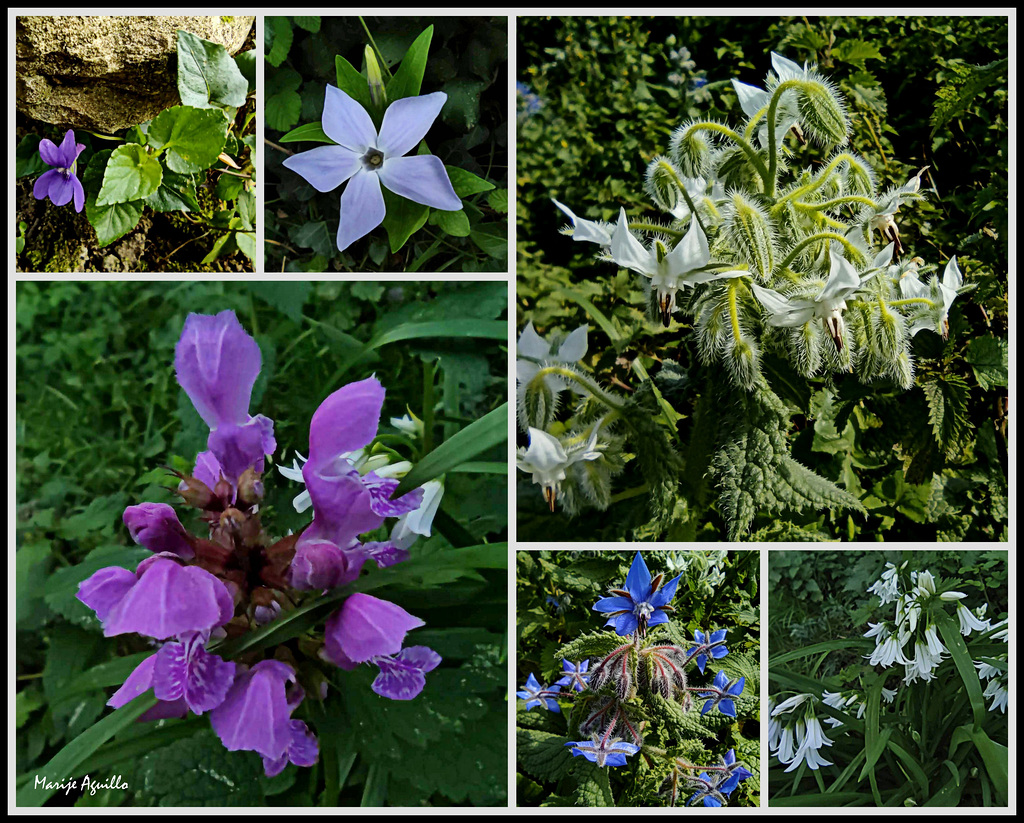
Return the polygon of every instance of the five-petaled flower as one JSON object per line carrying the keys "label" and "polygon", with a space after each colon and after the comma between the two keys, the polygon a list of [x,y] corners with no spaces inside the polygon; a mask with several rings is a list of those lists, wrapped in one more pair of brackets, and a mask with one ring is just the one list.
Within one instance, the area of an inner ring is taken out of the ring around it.
{"label": "five-petaled flower", "polygon": [[576,462],[595,460],[601,457],[602,453],[597,447],[597,427],[594,428],[588,441],[578,440],[567,449],[558,438],[540,429],[529,427],[529,447],[517,449],[517,468],[532,475],[532,482],[541,485],[545,500],[553,513],[561,483],[566,477],[566,470]]}
{"label": "five-petaled flower", "polygon": [[349,181],[340,201],[340,218],[337,240],[338,251],[343,251],[382,223],[387,214],[381,186],[398,195],[420,204],[447,211],[457,211],[463,208],[441,160],[430,154],[405,156],[417,146],[430,128],[448,97],[442,92],[395,100],[386,110],[378,133],[368,112],[343,90],[327,85],[322,125],[324,131],[337,145],[322,146],[291,156],[284,161],[284,166],[297,173],[320,192],[328,192]]}
{"label": "five-petaled flower", "polygon": [[612,597],[603,598],[593,605],[593,610],[609,614],[606,626],[612,626],[618,635],[625,636],[638,631],[642,633],[649,627],[669,622],[667,611],[674,610],[667,604],[674,596],[681,574],[662,586],[663,573],[653,579],[642,557],[641,553],[637,551],[626,580],[625,589],[612,589]]}
{"label": "five-petaled flower", "polygon": [[601,767],[626,766],[626,757],[634,754],[641,749],[638,745],[626,742],[616,737],[611,737],[595,734],[590,741],[567,742],[564,746],[571,747],[572,756],[581,756]]}
{"label": "five-petaled flower", "polygon": [[60,146],[45,138],[40,141],[38,149],[41,159],[52,168],[42,174],[36,181],[33,188],[33,196],[38,200],[49,198],[55,206],[62,206],[73,200],[75,212],[81,212],[85,203],[85,194],[84,189],[76,174],[78,157],[85,148],[84,144],[76,144],[74,130],[68,130]]}
{"label": "five-petaled flower", "polygon": [[723,671],[719,671],[716,675],[713,682],[714,688],[706,692],[701,692],[700,697],[707,700],[701,710],[701,716],[705,715],[712,709],[717,707],[721,713],[736,718],[736,712],[734,698],[739,696],[743,690],[746,678],[742,677],[731,681]]}
{"label": "five-petaled flower", "polygon": [[699,630],[694,630],[694,640],[698,644],[689,650],[688,654],[692,659],[696,654],[696,663],[700,672],[704,672],[708,654],[714,659],[718,659],[727,655],[728,651],[724,644],[727,633],[726,628],[712,632],[708,638]]}
{"label": "five-petaled flower", "polygon": [[559,685],[547,687],[540,684],[532,672],[528,677],[523,689],[516,693],[518,697],[527,702],[525,708],[529,710],[538,706],[543,706],[552,712],[561,713],[561,708],[552,695],[561,691]]}

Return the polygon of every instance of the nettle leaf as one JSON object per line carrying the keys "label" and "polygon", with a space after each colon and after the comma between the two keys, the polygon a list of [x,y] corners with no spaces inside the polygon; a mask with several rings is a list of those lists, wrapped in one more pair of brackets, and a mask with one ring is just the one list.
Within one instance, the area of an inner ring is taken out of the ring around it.
{"label": "nettle leaf", "polygon": [[148,153],[145,147],[135,144],[127,144],[114,149],[107,163],[102,185],[97,198],[97,205],[104,206],[144,199],[152,194],[159,188],[162,177],[162,168],[156,157]]}
{"label": "nettle leaf", "polygon": [[936,378],[921,385],[929,407],[929,420],[936,443],[948,453],[956,449],[967,432],[970,424],[968,409],[968,403],[970,392],[968,385],[958,377]]}
{"label": "nettle leaf", "polygon": [[988,336],[972,339],[968,347],[967,360],[973,370],[978,383],[983,390],[987,390],[993,387],[1008,385],[1008,345],[1006,340]]}
{"label": "nettle leaf", "polygon": [[420,34],[409,48],[403,58],[400,66],[387,85],[386,92],[388,101],[419,95],[433,33],[432,24]]}
{"label": "nettle leaf", "polygon": [[153,119],[148,130],[149,145],[165,152],[164,157],[167,168],[179,173],[192,173],[204,170],[213,165],[224,148],[229,121],[220,109],[198,109],[186,106],[178,106],[166,110]]}
{"label": "nettle leaf", "polygon": [[195,179],[190,175],[179,173],[164,169],[160,185],[156,192],[146,198],[145,203],[156,211],[165,212],[176,211],[191,212],[201,210],[197,200]]}
{"label": "nettle leaf", "polygon": [[141,218],[143,209],[140,201],[100,207],[96,203],[96,195],[101,187],[107,162],[112,154],[112,150],[103,150],[93,155],[82,177],[83,186],[87,193],[86,208],[86,216],[96,233],[99,248],[108,245],[133,230]]}
{"label": "nettle leaf", "polygon": [[569,750],[564,744],[568,741],[566,737],[552,734],[543,731],[518,728],[516,732],[516,757],[520,768],[529,775],[543,782],[554,782],[559,780],[569,772],[573,764],[573,759]]}
{"label": "nettle leaf", "polygon": [[872,43],[857,39],[841,41],[831,52],[835,58],[863,69],[866,59],[885,60],[878,48]]}
{"label": "nettle leaf", "polygon": [[235,61],[223,46],[200,38],[184,30],[177,30],[178,84],[179,95],[183,104],[197,108],[226,107],[240,107],[245,104],[249,85]]}
{"label": "nettle leaf", "polygon": [[581,636],[564,645],[555,652],[554,658],[560,665],[563,659],[578,662],[586,659],[602,658],[627,642],[627,638],[621,638],[609,630],[590,633]]}

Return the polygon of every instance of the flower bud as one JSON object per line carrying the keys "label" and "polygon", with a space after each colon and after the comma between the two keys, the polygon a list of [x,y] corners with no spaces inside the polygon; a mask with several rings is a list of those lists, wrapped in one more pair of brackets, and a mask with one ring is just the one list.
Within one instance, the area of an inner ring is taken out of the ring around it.
{"label": "flower bud", "polygon": [[724,228],[732,242],[733,246],[739,250],[746,261],[752,274],[764,281],[769,280],[774,264],[774,236],[768,215],[760,206],[739,192],[735,192],[727,212]]}
{"label": "flower bud", "polygon": [[367,45],[364,51],[364,56],[367,68],[368,82],[371,100],[375,106],[382,110],[387,103],[386,92],[381,71],[371,46]]}
{"label": "flower bud", "polygon": [[238,482],[237,501],[240,505],[249,506],[257,504],[262,498],[264,494],[264,488],[259,475],[252,466],[241,475]]}
{"label": "flower bud", "polygon": [[690,177],[702,176],[710,162],[711,149],[706,133],[695,128],[693,123],[688,123],[678,128],[673,135],[670,146],[674,159],[684,174]]}
{"label": "flower bud", "polygon": [[659,208],[663,211],[671,213],[685,203],[679,184],[681,175],[671,160],[663,156],[658,156],[649,165],[646,172],[645,189]]}
{"label": "flower bud", "polygon": [[208,486],[201,481],[193,477],[187,476],[182,476],[182,481],[177,491],[188,505],[201,509],[205,509],[212,501],[214,497],[214,492],[210,490]]}
{"label": "flower bud", "polygon": [[802,121],[812,138],[825,145],[846,144],[849,125],[848,116],[836,90],[829,82],[815,78],[801,86],[801,93],[799,99],[799,109]]}
{"label": "flower bud", "polygon": [[519,413],[521,425],[525,428],[534,428],[546,430],[553,420],[558,409],[558,393],[551,387],[551,382],[543,376],[536,376],[520,389]]}

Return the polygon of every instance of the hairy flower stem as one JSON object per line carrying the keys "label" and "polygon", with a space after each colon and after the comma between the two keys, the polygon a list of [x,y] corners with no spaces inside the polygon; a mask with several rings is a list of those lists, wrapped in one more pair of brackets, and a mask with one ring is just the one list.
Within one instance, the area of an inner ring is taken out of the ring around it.
{"label": "hairy flower stem", "polygon": [[891,307],[896,306],[900,306],[910,304],[926,304],[930,306],[935,305],[934,302],[926,298],[905,298],[889,301],[887,305]]}
{"label": "hairy flower stem", "polygon": [[844,152],[837,155],[822,169],[818,173],[815,179],[809,183],[781,196],[771,208],[772,217],[777,217],[785,203],[791,200],[797,199],[814,192],[826,183],[830,177],[831,172],[843,162],[847,162],[851,165],[861,165],[859,161],[848,153]]}
{"label": "hairy flower stem", "polygon": [[560,366],[546,366],[536,373],[534,381],[547,375],[556,375],[573,381],[584,388],[596,399],[615,411],[620,413],[625,407],[615,397],[601,388],[597,383],[570,369]]}
{"label": "hairy flower stem", "polygon": [[781,263],[777,270],[781,271],[787,268],[804,248],[816,242],[827,240],[835,240],[842,245],[853,260],[863,261],[863,253],[844,236],[834,232],[820,232],[806,238],[795,246]]}
{"label": "hairy flower stem", "polygon": [[707,229],[698,213],[695,205],[682,181],[669,164],[664,164],[666,167],[666,172],[670,174],[688,206],[692,215],[697,221],[702,231],[707,235]]}
{"label": "hairy flower stem", "polygon": [[804,81],[791,79],[783,82],[777,86],[769,103],[767,117],[769,164],[765,181],[765,192],[774,200],[776,194],[778,166],[775,127],[777,119],[777,111],[783,92],[792,88],[801,88],[806,85]]}
{"label": "hairy flower stem", "polygon": [[711,131],[722,134],[732,140],[746,155],[762,180],[763,189],[766,193],[772,184],[768,169],[751,144],[735,131],[719,123],[705,122],[696,123],[690,126],[686,133],[697,131]]}
{"label": "hairy flower stem", "polygon": [[822,210],[848,203],[858,203],[869,206],[873,208],[877,208],[877,204],[869,198],[859,195],[848,195],[813,204],[800,202],[796,203],[798,207]]}
{"label": "hairy flower stem", "polygon": [[644,231],[663,234],[674,237],[676,239],[681,239],[685,233],[681,231],[675,230],[653,223],[638,221],[628,223],[628,229],[639,231]]}
{"label": "hairy flower stem", "polygon": [[730,319],[734,339],[737,345],[741,342],[741,331],[738,312],[736,293],[738,287],[736,278],[729,280],[728,287],[728,295]]}

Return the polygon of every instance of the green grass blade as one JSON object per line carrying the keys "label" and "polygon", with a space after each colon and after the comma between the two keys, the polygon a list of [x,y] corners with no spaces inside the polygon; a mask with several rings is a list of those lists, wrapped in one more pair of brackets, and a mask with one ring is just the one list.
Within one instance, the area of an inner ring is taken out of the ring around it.
{"label": "green grass blade", "polygon": [[985,722],[986,712],[982,686],[971,656],[956,625],[946,613],[939,613],[935,615],[939,632],[946,647],[950,654],[964,684],[972,709],[975,729],[980,729]]}

